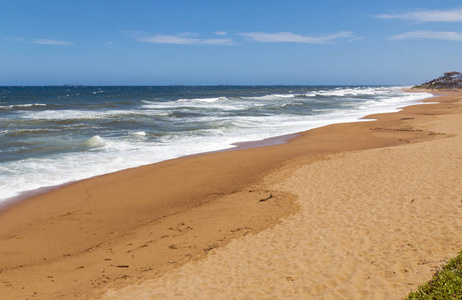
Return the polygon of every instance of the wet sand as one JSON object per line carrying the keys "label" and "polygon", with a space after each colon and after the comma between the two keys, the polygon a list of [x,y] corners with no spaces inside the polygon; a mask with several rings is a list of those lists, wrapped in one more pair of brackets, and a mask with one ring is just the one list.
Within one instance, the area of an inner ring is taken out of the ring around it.
{"label": "wet sand", "polygon": [[12,205],[0,214],[0,252],[3,258],[0,267],[0,292],[8,299],[82,299],[105,298],[138,299],[166,297],[223,299],[238,298],[399,298],[432,276],[432,271],[462,249],[461,233],[462,157],[462,110],[460,104],[462,93],[455,92],[443,97],[428,99],[441,103],[411,106],[398,113],[368,116],[379,121],[337,124],[304,132],[286,144],[191,156],[84,180]]}

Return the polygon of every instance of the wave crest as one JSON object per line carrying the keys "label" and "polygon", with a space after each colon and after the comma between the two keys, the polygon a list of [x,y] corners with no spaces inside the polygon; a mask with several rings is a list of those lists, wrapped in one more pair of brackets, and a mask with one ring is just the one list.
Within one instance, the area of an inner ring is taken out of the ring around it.
{"label": "wave crest", "polygon": [[106,145],[106,141],[99,136],[100,135],[96,135],[91,138],[83,142],[83,146],[90,148],[96,148],[101,147]]}

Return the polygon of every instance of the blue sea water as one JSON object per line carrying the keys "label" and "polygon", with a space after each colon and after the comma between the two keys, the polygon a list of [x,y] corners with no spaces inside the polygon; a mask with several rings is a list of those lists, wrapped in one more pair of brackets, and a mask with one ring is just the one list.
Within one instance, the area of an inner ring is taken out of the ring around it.
{"label": "blue sea water", "polygon": [[0,87],[0,201],[17,196],[26,191],[48,186],[52,186],[120,170],[188,155],[234,147],[234,143],[258,140],[302,131],[330,124],[356,121],[367,114],[397,111],[398,107],[414,104],[433,95],[426,93],[403,93],[400,87],[372,86],[162,86],[124,87],[106,86],[76,87]]}

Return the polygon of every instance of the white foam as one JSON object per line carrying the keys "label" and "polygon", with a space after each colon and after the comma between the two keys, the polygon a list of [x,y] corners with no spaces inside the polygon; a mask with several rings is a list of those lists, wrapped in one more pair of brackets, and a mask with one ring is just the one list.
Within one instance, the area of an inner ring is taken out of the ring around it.
{"label": "white foam", "polygon": [[41,107],[46,106],[48,105],[41,103],[32,103],[30,104],[22,104],[10,105],[0,106],[0,109],[9,109],[20,108],[24,108],[37,106]]}
{"label": "white foam", "polygon": [[212,103],[212,102],[228,100],[228,98],[226,97],[218,97],[214,98],[202,98],[184,99],[180,99],[176,101],[181,102],[194,102],[196,101],[201,102]]}
{"label": "white foam", "polygon": [[100,119],[101,117],[112,118],[119,116],[134,114],[145,114],[145,111],[141,110],[119,110],[97,111],[73,110],[43,110],[45,111],[29,112],[25,112],[19,116],[24,119],[45,120],[67,120],[71,119],[73,120],[96,119]]}
{"label": "white foam", "polygon": [[354,96],[367,95],[390,94],[396,91],[400,87],[385,87],[387,88],[379,87],[357,87],[353,88],[347,87],[345,88],[340,88],[332,90],[320,90],[312,92],[307,94],[307,96],[314,96],[318,95],[323,96],[337,96],[341,97],[349,95]]}
{"label": "white foam", "polygon": [[131,133],[131,135],[142,136],[146,136],[146,132],[142,131],[137,131],[139,132],[135,132]]}
{"label": "white foam", "polygon": [[293,98],[297,95],[291,94],[273,94],[271,95],[260,96],[254,97],[244,97],[245,99],[254,100],[280,100],[286,98]]}
{"label": "white foam", "polygon": [[[145,101],[142,102],[147,103],[141,107],[146,109],[150,109],[156,111],[156,113],[161,113],[155,110],[170,110],[185,108],[211,108],[224,110],[228,110],[239,107],[239,104],[236,103],[236,101],[229,101],[229,99],[213,100],[219,98],[207,98],[205,99],[181,99],[176,101],[166,102],[158,102],[160,103]],[[244,107],[249,107],[249,104]]]}
{"label": "white foam", "polygon": [[14,106],[17,107],[25,107],[40,106],[46,106],[46,104],[38,103],[34,103],[32,104],[19,104]]}

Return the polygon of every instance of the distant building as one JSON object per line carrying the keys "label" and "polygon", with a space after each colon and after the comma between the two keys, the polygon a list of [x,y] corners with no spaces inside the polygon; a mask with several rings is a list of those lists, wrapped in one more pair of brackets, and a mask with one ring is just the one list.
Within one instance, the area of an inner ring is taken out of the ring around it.
{"label": "distant building", "polygon": [[447,76],[451,77],[460,76],[461,74],[460,72],[452,71],[453,72],[448,72],[444,73],[445,78]]}

